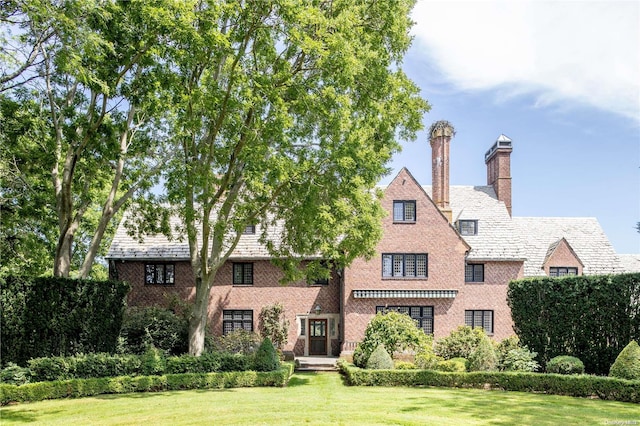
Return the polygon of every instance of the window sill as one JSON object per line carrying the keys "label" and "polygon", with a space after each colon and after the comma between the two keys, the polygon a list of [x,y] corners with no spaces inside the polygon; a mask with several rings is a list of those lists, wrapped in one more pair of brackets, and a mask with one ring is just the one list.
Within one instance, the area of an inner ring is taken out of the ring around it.
{"label": "window sill", "polygon": [[143,285],[150,287],[171,287],[175,286],[175,283],[168,284],[154,283],[146,283]]}
{"label": "window sill", "polygon": [[423,277],[382,277],[383,282],[384,281],[423,281],[428,279],[428,275]]}
{"label": "window sill", "polygon": [[415,224],[418,222],[416,221],[393,221],[393,224]]}
{"label": "window sill", "polygon": [[253,284],[232,284],[233,287],[253,287]]}
{"label": "window sill", "polygon": [[465,281],[465,284],[474,285],[481,285],[486,283],[483,281]]}

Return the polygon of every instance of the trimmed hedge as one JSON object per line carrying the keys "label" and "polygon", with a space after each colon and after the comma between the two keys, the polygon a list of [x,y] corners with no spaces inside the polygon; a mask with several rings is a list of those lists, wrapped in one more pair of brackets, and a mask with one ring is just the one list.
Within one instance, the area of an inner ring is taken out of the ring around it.
{"label": "trimmed hedge", "polygon": [[606,377],[602,377],[587,375],[571,375],[546,374],[523,372],[472,372],[468,373],[452,372],[442,372],[426,370],[371,370],[361,369],[343,361],[338,361],[338,367],[349,385],[360,386],[423,386],[490,389],[513,391],[532,392],[579,397],[591,397],[596,396],[601,399],[640,403],[640,381],[635,381]]}
{"label": "trimmed hedge", "polygon": [[0,354],[3,366],[11,362],[24,366],[29,359],[38,357],[65,356],[81,353],[115,352],[125,307],[125,299],[130,287],[127,283],[116,281],[104,281],[82,280],[52,277],[21,277],[9,276],[0,286],[0,336],[1,343]]}
{"label": "trimmed hedge", "polygon": [[583,361],[587,373],[602,375],[607,375],[617,356],[631,340],[640,340],[640,305],[636,301],[640,300],[640,273],[615,275],[571,276],[560,278],[545,277],[516,280],[509,283],[507,298],[514,324],[514,329],[520,340],[520,344],[538,353],[538,361],[544,366],[553,357],[559,355],[569,355],[577,357]]}
{"label": "trimmed hedge", "polygon": [[103,378],[79,379],[32,383],[19,386],[7,384],[0,384],[0,406],[15,402],[30,402],[48,399],[76,398],[106,394],[117,394],[139,392],[156,392],[176,390],[207,389],[215,389],[245,387],[285,387],[295,368],[292,363],[284,363],[279,370],[268,372],[257,372],[253,371],[209,373],[170,374],[159,376],[140,376],[136,377],[126,376]]}
{"label": "trimmed hedge", "polygon": [[[196,373],[249,371],[255,369],[253,357],[248,355],[221,353],[205,353],[198,357],[190,355],[184,355],[173,357],[165,357],[158,350],[150,349],[145,355],[121,355],[99,354],[80,355],[72,357],[35,358],[28,361],[28,368],[22,370],[29,381],[35,382],[89,378],[127,376]],[[15,379],[15,366],[11,366],[6,369],[0,370],[0,382],[9,382]],[[277,370],[279,364],[272,367]]]}

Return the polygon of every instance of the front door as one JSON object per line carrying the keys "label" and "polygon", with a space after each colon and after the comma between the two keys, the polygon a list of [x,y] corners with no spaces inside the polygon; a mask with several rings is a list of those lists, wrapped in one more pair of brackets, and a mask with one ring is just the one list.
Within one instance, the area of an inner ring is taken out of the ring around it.
{"label": "front door", "polygon": [[309,334],[310,338],[309,345],[309,355],[327,355],[327,319],[309,319]]}

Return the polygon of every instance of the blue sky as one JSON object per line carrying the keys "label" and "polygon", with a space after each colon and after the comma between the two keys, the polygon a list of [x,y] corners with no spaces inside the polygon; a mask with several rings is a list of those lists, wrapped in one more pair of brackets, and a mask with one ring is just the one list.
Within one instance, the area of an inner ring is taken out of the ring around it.
{"label": "blue sky", "polygon": [[[514,1],[507,2],[418,0],[414,13],[414,43],[404,60],[403,69],[421,89],[432,108],[423,120],[426,129],[435,121],[443,119],[452,122],[457,132],[451,143],[451,185],[486,185],[484,154],[502,133],[513,140],[511,167],[514,216],[596,217],[618,253],[640,253],[640,235],[634,228],[640,219],[640,1],[572,1],[568,2]],[[403,143],[403,151],[393,158],[391,174],[382,183],[386,183],[405,165],[421,184],[431,184],[431,153],[426,132],[421,132],[416,141]]]}

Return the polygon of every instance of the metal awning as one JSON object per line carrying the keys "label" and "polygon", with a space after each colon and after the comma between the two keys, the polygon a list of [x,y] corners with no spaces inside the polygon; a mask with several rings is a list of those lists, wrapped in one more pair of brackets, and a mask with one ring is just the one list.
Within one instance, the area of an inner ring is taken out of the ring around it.
{"label": "metal awning", "polygon": [[433,298],[455,298],[458,292],[457,290],[353,290],[353,297],[356,298]]}

